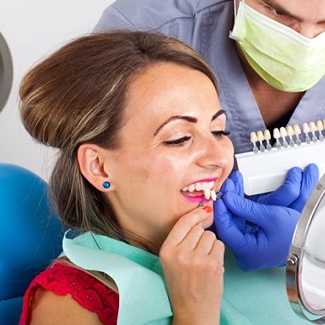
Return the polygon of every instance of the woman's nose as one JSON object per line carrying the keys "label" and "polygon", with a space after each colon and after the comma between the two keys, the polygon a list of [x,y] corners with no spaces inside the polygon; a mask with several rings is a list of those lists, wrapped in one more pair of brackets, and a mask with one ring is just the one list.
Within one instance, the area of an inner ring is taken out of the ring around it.
{"label": "woman's nose", "polygon": [[198,159],[198,163],[201,167],[208,168],[221,168],[228,167],[228,165],[232,164],[233,154],[233,147],[230,139],[224,136],[222,139],[217,139],[213,136],[210,138],[205,140],[205,141],[201,148],[202,152]]}

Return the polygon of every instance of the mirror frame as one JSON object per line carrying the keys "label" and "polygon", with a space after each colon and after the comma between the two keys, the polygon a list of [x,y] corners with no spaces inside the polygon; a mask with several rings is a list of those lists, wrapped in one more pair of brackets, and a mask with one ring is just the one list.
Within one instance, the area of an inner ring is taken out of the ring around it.
{"label": "mirror frame", "polygon": [[325,194],[325,173],[314,188],[314,189],[307,201],[302,211],[295,230],[286,263],[286,283],[287,295],[292,308],[297,315],[315,324],[325,324],[325,309],[321,310],[313,308],[308,302],[305,297],[302,288],[301,274],[302,272],[302,262],[304,254],[304,247],[311,223],[320,204]]}
{"label": "mirror frame", "polygon": [[5,105],[7,101],[10,94],[11,89],[13,80],[13,63],[11,54],[8,45],[6,41],[0,31],[0,72],[2,72],[2,74],[0,74],[0,112],[1,112]]}

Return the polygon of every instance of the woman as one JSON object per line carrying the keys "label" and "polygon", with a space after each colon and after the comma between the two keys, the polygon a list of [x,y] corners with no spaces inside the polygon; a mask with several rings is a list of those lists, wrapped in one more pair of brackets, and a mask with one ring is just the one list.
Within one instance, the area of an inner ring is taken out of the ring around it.
{"label": "woman", "polygon": [[56,210],[66,225],[80,232],[75,238],[68,233],[63,243],[64,254],[33,281],[25,296],[23,313],[20,324],[115,324],[118,320],[118,324],[203,324],[219,324],[220,306],[223,287],[223,245],[212,232],[205,230],[213,224],[212,204],[217,192],[233,168],[233,147],[225,130],[226,116],[220,106],[214,77],[206,63],[191,49],[177,40],[156,34],[117,31],[111,33],[86,36],[71,42],[32,69],[23,79],[20,91],[22,120],[26,129],[39,142],[59,149],[59,156],[50,179],[52,198]]}

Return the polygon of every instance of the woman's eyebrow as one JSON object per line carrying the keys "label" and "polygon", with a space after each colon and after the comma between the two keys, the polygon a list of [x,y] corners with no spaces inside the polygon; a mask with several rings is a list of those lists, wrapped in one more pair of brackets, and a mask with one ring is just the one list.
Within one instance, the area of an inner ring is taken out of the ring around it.
{"label": "woman's eyebrow", "polygon": [[225,116],[226,114],[226,112],[225,111],[221,109],[222,110],[220,110],[213,115],[211,121],[212,121],[219,117],[219,116],[224,114]]}
{"label": "woman's eyebrow", "polygon": [[[191,123],[197,123],[198,119],[194,117],[190,116],[178,115],[177,116],[173,116],[168,119],[161,125],[158,128],[155,132],[154,135],[155,136],[160,132],[162,128],[171,122],[177,120],[183,120],[187,121]],[[215,113],[212,117],[211,121],[215,120],[218,117],[223,114],[225,114],[225,111],[223,110],[219,110],[219,111]]]}
{"label": "woman's eyebrow", "polygon": [[197,123],[197,118],[189,116],[185,116],[179,115],[181,116],[173,116],[168,119],[160,126],[159,126],[157,130],[155,131],[154,136],[156,136],[164,126],[171,122],[175,120],[183,120],[187,121],[191,123]]}

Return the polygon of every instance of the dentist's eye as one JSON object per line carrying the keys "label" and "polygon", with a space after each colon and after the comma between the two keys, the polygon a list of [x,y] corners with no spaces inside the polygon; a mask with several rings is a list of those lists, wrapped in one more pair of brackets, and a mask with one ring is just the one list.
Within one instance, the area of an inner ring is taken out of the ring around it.
{"label": "dentist's eye", "polygon": [[295,18],[291,17],[290,15],[283,11],[282,10],[267,6],[266,9],[267,16],[289,27],[296,22]]}
{"label": "dentist's eye", "polygon": [[270,7],[268,8],[270,13],[275,16],[278,17],[279,17],[284,15],[285,14],[280,11],[274,8]]}
{"label": "dentist's eye", "polygon": [[166,141],[162,142],[166,145],[171,146],[180,146],[182,145],[191,139],[191,136],[184,136],[184,137],[173,140]]}
{"label": "dentist's eye", "polygon": [[230,132],[223,130],[219,130],[217,131],[212,131],[212,133],[214,136],[214,137],[218,139],[222,137],[223,136],[229,136]]}

